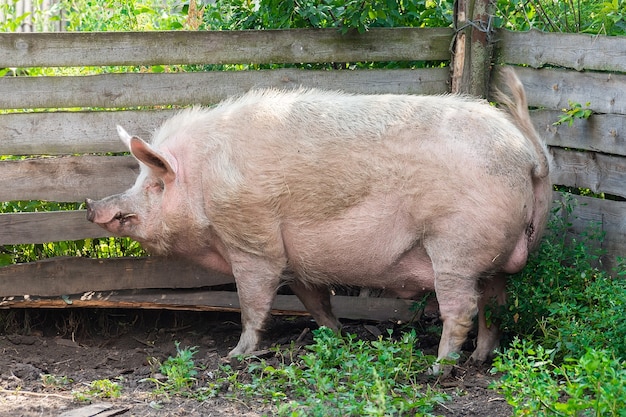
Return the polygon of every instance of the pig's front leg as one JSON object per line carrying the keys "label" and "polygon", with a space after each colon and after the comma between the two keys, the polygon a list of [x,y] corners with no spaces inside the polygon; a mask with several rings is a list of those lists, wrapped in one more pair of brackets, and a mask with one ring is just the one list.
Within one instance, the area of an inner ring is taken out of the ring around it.
{"label": "pig's front leg", "polygon": [[231,357],[256,351],[264,324],[268,316],[280,282],[281,273],[284,268],[284,262],[277,262],[245,254],[241,254],[233,260],[231,256],[233,274],[236,282],[241,311],[242,331],[238,345],[227,355]]}

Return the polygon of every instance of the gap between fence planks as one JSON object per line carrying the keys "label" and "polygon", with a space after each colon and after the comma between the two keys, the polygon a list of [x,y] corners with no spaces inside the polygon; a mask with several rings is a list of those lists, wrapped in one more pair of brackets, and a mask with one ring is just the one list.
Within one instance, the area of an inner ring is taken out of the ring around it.
{"label": "gap between fence planks", "polygon": [[[215,311],[240,312],[239,300],[236,291],[184,290],[129,290],[131,291],[91,292],[63,298],[9,297],[0,300],[0,308],[122,308],[161,309],[195,311]],[[415,301],[402,299],[369,297],[341,296],[331,296],[332,311],[338,318],[360,320],[374,320],[378,321],[395,320],[405,322],[419,319],[421,313],[413,309]],[[275,297],[271,312],[275,315],[310,315],[295,295],[279,295]]]}

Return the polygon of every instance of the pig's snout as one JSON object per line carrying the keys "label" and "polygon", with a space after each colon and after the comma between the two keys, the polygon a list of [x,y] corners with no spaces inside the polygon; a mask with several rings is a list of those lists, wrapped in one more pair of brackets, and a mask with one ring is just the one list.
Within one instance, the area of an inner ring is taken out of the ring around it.
{"label": "pig's snout", "polygon": [[107,204],[103,204],[98,201],[94,201],[87,198],[85,202],[87,214],[87,220],[100,225],[110,230],[114,223],[122,227],[129,223],[136,223],[137,214],[132,212],[125,212],[118,210],[113,211]]}
{"label": "pig's snout", "polygon": [[93,205],[94,201],[88,198],[85,201],[87,212],[87,220],[91,222],[93,222],[95,218],[95,211],[93,207]]}

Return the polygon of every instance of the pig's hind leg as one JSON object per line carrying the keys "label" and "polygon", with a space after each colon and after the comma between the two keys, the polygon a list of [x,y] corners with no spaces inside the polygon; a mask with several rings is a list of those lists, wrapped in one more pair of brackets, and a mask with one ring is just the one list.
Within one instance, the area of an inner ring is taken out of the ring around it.
{"label": "pig's hind leg", "polygon": [[341,326],[339,322],[332,312],[330,297],[330,292],[327,286],[308,285],[296,279],[289,282],[289,286],[315,320],[319,326],[325,326],[333,330],[338,331]]}
{"label": "pig's hind leg", "polygon": [[506,277],[503,273],[499,273],[494,276],[486,280],[481,283],[481,292],[478,307],[478,333],[476,347],[470,358],[471,361],[481,362],[485,362],[492,357],[496,348],[498,348],[500,340],[500,333],[498,315],[499,311],[493,311],[489,312],[489,309],[500,309],[506,302]]}

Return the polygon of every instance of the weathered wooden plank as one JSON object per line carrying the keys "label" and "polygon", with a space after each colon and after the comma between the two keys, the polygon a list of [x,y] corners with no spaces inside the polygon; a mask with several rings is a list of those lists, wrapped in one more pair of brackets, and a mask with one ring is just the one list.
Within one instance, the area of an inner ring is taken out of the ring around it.
{"label": "weathered wooden plank", "polygon": [[0,296],[4,297],[28,295],[32,296],[59,296],[69,294],[87,293],[116,290],[154,288],[196,288],[234,283],[233,277],[204,269],[184,260],[157,257],[104,259],[95,259],[76,257],[60,257],[31,263],[11,265],[0,268]]}
{"label": "weathered wooden plank", "polygon": [[[134,291],[96,292],[69,297],[65,299],[29,297],[25,299],[21,297],[15,297],[0,299],[0,308],[68,308],[72,307],[107,308],[140,308],[203,311],[227,311],[240,312],[239,300],[235,291],[180,290],[175,291],[157,290]],[[410,310],[415,301],[410,300],[385,298],[340,296],[332,296],[331,303],[334,314],[339,318],[359,320],[363,319],[382,321],[393,319],[407,322],[416,319],[416,313]],[[277,315],[307,315],[309,314],[295,295],[279,295],[275,297],[271,313]],[[67,304],[70,299],[72,304]]]}
{"label": "weathered wooden plank", "polygon": [[626,115],[594,114],[587,120],[576,119],[570,127],[567,123],[556,126],[553,124],[558,121],[564,113],[556,110],[538,110],[531,112],[531,118],[536,129],[548,145],[569,148],[599,152],[617,155],[626,156]]}
{"label": "weathered wooden plank", "polygon": [[10,160],[0,161],[0,201],[35,200],[43,200],[63,202],[79,202],[88,197],[93,199],[100,198],[123,191],[133,185],[139,171],[138,164],[132,156],[96,156],[86,155],[20,160]]}
{"label": "weathered wooden plank", "polygon": [[360,34],[355,31],[343,35],[336,29],[258,30],[234,31],[198,31],[63,33],[0,33],[0,67],[93,66],[176,64],[303,63],[382,61],[450,60],[449,47],[453,32],[451,28],[370,28],[367,32]]}
{"label": "weathered wooden plank", "polygon": [[156,128],[167,118],[175,114],[178,110],[147,110],[143,111],[118,111],[112,112],[104,111],[54,112],[0,114],[0,155],[47,155],[93,153],[126,152],[127,149],[119,139],[116,129],[117,124],[121,125],[128,131],[135,135],[148,139]]}
{"label": "weathered wooden plank", "polygon": [[[141,111],[91,112],[53,112],[8,114],[0,115],[0,155],[47,155],[85,153],[123,152],[127,149],[118,138],[115,128],[116,123],[122,125],[127,131],[147,139],[163,121],[179,110],[145,110]],[[565,124],[556,127],[553,123],[559,120],[564,112],[555,110],[537,110],[530,113],[536,128],[549,145],[581,149],[626,156],[626,117],[621,115],[595,114],[586,120],[576,119],[571,127]]]}
{"label": "weathered wooden plank", "polygon": [[626,197],[626,158],[591,152],[583,152],[556,148],[552,148],[553,161],[555,169],[551,172],[551,179],[556,184],[579,188],[588,188],[595,193],[606,193]]}
{"label": "weathered wooden plank", "polygon": [[281,88],[290,89],[302,86],[306,87],[345,91],[352,93],[385,93],[440,94],[448,91],[448,68],[429,68],[425,69],[314,71],[310,70],[284,69],[261,71],[219,71],[153,74],[149,73],[130,73],[67,77],[0,77],[0,108],[11,109],[34,108],[73,108],[78,107],[123,108],[139,106],[182,106],[196,104],[213,104],[231,96],[239,95],[255,88]]}
{"label": "weathered wooden plank", "polygon": [[[138,163],[130,156],[96,156],[86,155],[31,159],[16,161],[0,161],[0,201],[39,200],[66,202],[81,202],[87,198],[98,199],[124,191],[133,185],[138,174]],[[626,158],[591,152],[587,153],[581,152],[566,151],[560,148],[553,148],[555,159],[553,178],[556,184],[588,188],[596,192],[603,192],[622,196],[626,193],[624,185],[626,181],[625,172]],[[6,226],[11,228],[11,224],[25,224],[29,220],[25,217],[4,220]],[[33,234],[42,225],[33,226]],[[64,221],[71,223],[74,219],[68,218]]]}
{"label": "weathered wooden plank", "polygon": [[594,70],[624,72],[626,60],[626,37],[579,34],[551,33],[534,30],[523,32],[516,32],[500,29],[496,34],[497,60],[501,63],[524,65],[539,68],[549,65],[574,69],[578,71],[587,70]]}
{"label": "weathered wooden plank", "polygon": [[579,235],[583,232],[592,224],[599,225],[601,231],[605,233],[605,237],[600,247],[606,251],[606,255],[602,257],[603,267],[609,270],[617,265],[617,257],[626,258],[626,201],[614,201],[582,196],[577,196],[555,192],[555,200],[560,201],[567,196],[575,201],[572,213],[567,217],[572,223],[571,233]]}
{"label": "weathered wooden plank", "polygon": [[[529,67],[515,67],[515,71],[524,85],[528,99],[529,106],[557,110],[570,107],[569,101],[575,102],[585,105],[588,101],[592,110],[597,113],[626,114],[626,74],[579,72],[568,70],[546,68],[537,70]],[[497,71],[493,79],[492,88],[506,90]]]}
{"label": "weathered wooden plank", "polygon": [[86,220],[86,212],[82,210],[69,211],[44,212],[30,213],[0,213],[0,245],[8,245],[42,243],[70,240],[76,240],[92,238],[106,237],[110,234],[100,227]]}

